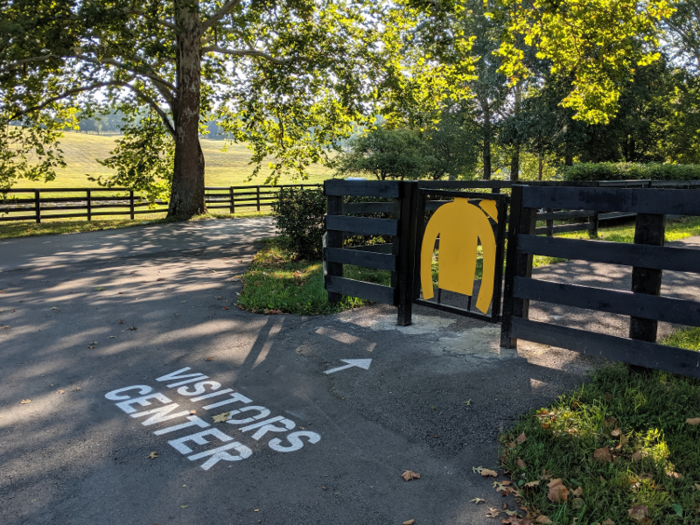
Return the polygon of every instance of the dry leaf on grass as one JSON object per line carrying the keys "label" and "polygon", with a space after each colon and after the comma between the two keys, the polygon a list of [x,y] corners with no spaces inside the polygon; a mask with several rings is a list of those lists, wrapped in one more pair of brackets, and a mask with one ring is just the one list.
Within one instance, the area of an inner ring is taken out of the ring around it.
{"label": "dry leaf on grass", "polygon": [[483,468],[480,473],[482,477],[496,477],[498,476],[497,472],[494,471],[486,468]]}
{"label": "dry leaf on grass", "polygon": [[581,497],[583,493],[582,487],[579,487],[572,491],[572,495],[575,497]]}
{"label": "dry leaf on grass", "polygon": [[224,422],[228,420],[230,413],[231,412],[226,412],[213,416],[213,419],[216,424],[217,423]]}
{"label": "dry leaf on grass", "polygon": [[699,424],[700,424],[700,418],[688,418],[687,420],[686,418],[686,423],[695,426]]}
{"label": "dry leaf on grass", "polygon": [[406,470],[401,476],[405,481],[410,481],[414,479],[420,479],[421,475],[417,473],[410,470]]}
{"label": "dry leaf on grass", "polygon": [[648,517],[649,511],[647,507],[643,505],[638,505],[629,509],[628,512],[630,518],[640,523],[645,521]]}
{"label": "dry leaf on grass", "polygon": [[492,518],[497,518],[500,514],[501,513],[499,509],[489,507],[489,511],[486,512],[486,516]]}
{"label": "dry leaf on grass", "polygon": [[147,456],[145,457],[148,459],[155,459],[160,456],[159,455],[156,451],[152,452]]}
{"label": "dry leaf on grass", "polygon": [[540,481],[536,480],[536,481],[529,482],[524,484],[524,487],[527,488],[532,488],[538,486],[539,486]]}
{"label": "dry leaf on grass", "polygon": [[680,473],[676,472],[672,472],[668,473],[667,471],[667,475],[675,479],[683,479],[684,476]]}
{"label": "dry leaf on grass", "polygon": [[555,503],[559,503],[568,499],[568,489],[564,486],[561,478],[552,479],[548,485],[549,490],[548,494],[548,498],[551,502]]}
{"label": "dry leaf on grass", "polygon": [[614,429],[611,433],[612,436],[615,437],[619,437],[621,434],[621,430],[619,429]]}
{"label": "dry leaf on grass", "polygon": [[524,443],[526,440],[527,439],[525,434],[523,431],[516,439],[516,441],[520,444]]}
{"label": "dry leaf on grass", "polygon": [[415,520],[413,519],[409,519],[411,520],[407,520],[403,522],[402,521],[402,525],[413,525],[415,524]]}
{"label": "dry leaf on grass", "polygon": [[615,523],[614,521],[610,519],[606,519],[602,524],[603,525],[615,525]]}
{"label": "dry leaf on grass", "polygon": [[642,457],[642,455],[641,451],[635,451],[631,456],[631,458],[633,462],[637,462],[641,461]]}
{"label": "dry leaf on grass", "polygon": [[540,476],[540,480],[545,481],[550,480],[552,477],[551,471],[543,470]]}
{"label": "dry leaf on grass", "polygon": [[517,463],[518,468],[523,469],[527,468],[526,467],[526,465],[524,461],[520,458],[518,458]]}
{"label": "dry leaf on grass", "polygon": [[593,456],[594,460],[612,462],[612,459],[609,448],[603,447],[602,448],[596,449]]}
{"label": "dry leaf on grass", "polygon": [[535,521],[535,523],[546,524],[552,523],[551,519],[547,518],[549,517],[545,515],[540,515]]}

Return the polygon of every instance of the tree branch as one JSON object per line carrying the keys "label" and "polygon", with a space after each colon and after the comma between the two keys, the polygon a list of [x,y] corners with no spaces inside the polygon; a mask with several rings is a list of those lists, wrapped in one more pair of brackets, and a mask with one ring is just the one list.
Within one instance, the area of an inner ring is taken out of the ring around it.
{"label": "tree branch", "polygon": [[205,32],[217,23],[230,12],[241,3],[241,0],[228,0],[216,13],[207,19],[203,22],[201,28],[201,32],[204,33]]}
{"label": "tree branch", "polygon": [[53,103],[87,91],[92,91],[103,87],[118,86],[127,88],[134,92],[137,96],[149,104],[150,107],[159,114],[168,132],[174,137],[175,135],[175,130],[166,113],[158,106],[154,100],[134,86],[125,81],[107,81],[105,82],[100,82],[77,88],[70,89],[37,105],[25,109],[14,114],[9,120],[11,121],[29,113],[43,109]]}
{"label": "tree branch", "polygon": [[234,56],[251,56],[263,58],[275,64],[282,65],[292,61],[289,59],[282,59],[276,58],[269,54],[264,52],[252,49],[244,49],[240,50],[223,48],[217,45],[211,46],[202,47],[201,51],[204,53],[208,52],[212,52]]}
{"label": "tree branch", "polygon": [[20,66],[28,63],[45,61],[54,58],[61,58],[57,55],[50,54],[49,55],[18,60],[4,67],[0,68],[0,74],[13,70]]}

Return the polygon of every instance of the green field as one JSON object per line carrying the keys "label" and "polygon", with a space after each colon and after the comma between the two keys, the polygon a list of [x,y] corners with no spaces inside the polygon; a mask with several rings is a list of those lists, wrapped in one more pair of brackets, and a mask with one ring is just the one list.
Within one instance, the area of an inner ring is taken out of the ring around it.
{"label": "green field", "polygon": [[[56,178],[49,182],[18,181],[13,188],[63,188],[96,187],[95,183],[88,180],[87,175],[98,176],[110,175],[113,171],[99,164],[96,159],[107,159],[119,136],[103,136],[72,132],[66,132],[61,141],[61,146],[67,166],[65,169],[59,169]],[[224,151],[225,141],[201,140],[206,165],[205,184],[211,186],[254,185],[263,184],[270,171],[266,166],[253,181],[247,181],[255,167],[249,164],[252,153],[244,145],[238,144],[231,145]],[[283,177],[280,183],[318,183],[332,176],[332,170],[320,165],[312,165],[309,170],[310,177],[307,181],[293,180],[289,177]]]}

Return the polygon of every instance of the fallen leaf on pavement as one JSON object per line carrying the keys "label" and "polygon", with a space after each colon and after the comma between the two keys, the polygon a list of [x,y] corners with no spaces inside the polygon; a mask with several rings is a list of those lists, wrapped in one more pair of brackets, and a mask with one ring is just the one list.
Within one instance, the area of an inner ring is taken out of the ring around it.
{"label": "fallen leaf on pavement", "polygon": [[483,468],[480,473],[481,473],[481,476],[486,477],[497,477],[498,475],[498,473],[494,471],[489,469]]}
{"label": "fallen leaf on pavement", "polygon": [[208,361],[211,361],[215,358],[213,357],[209,357],[204,360]]}
{"label": "fallen leaf on pavement", "polygon": [[81,391],[81,387],[77,387],[73,390],[75,391],[78,392],[76,391]]}
{"label": "fallen leaf on pavement", "polygon": [[486,516],[491,518],[495,518],[499,516],[501,512],[500,511],[499,509],[489,507],[489,511],[486,512]]}
{"label": "fallen leaf on pavement", "polygon": [[612,462],[612,458],[610,452],[610,450],[606,447],[601,447],[603,448],[596,449],[593,456],[594,460]]}
{"label": "fallen leaf on pavement", "polygon": [[229,307],[225,306],[221,309],[225,310],[229,310]]}
{"label": "fallen leaf on pavement", "polygon": [[31,403],[31,400],[29,399],[23,399],[25,400],[21,400],[21,404],[26,404]]}
{"label": "fallen leaf on pavement", "polygon": [[414,479],[420,479],[421,475],[417,473],[410,470],[406,470],[401,476],[405,481],[410,481]]}
{"label": "fallen leaf on pavement", "polygon": [[157,281],[165,281],[165,278],[158,278]]}
{"label": "fallen leaf on pavement", "polygon": [[484,499],[476,497],[477,498],[475,498],[469,501],[472,502],[475,504],[477,504],[484,503],[485,501]]}
{"label": "fallen leaf on pavement", "polygon": [[415,520],[413,519],[412,519],[402,522],[402,525],[413,525],[415,524]]}
{"label": "fallen leaf on pavement", "polygon": [[226,412],[213,416],[213,419],[215,423],[225,422],[229,418],[230,412]]}
{"label": "fallen leaf on pavement", "polygon": [[649,511],[647,507],[643,505],[638,505],[629,509],[628,512],[630,518],[638,522],[644,522],[648,516]]}
{"label": "fallen leaf on pavement", "polygon": [[60,394],[64,394],[65,392],[65,390],[58,390],[59,395]]}
{"label": "fallen leaf on pavement", "polygon": [[564,486],[561,478],[552,479],[548,485],[549,490],[548,497],[549,500],[554,503],[557,503],[568,500],[568,489]]}
{"label": "fallen leaf on pavement", "polygon": [[0,330],[5,330],[10,328],[10,326],[6,325],[4,326],[0,326]]}
{"label": "fallen leaf on pavement", "polygon": [[119,320],[119,324],[125,324],[125,321],[123,320]]}
{"label": "fallen leaf on pavement", "polygon": [[128,329],[131,331],[136,331],[137,329],[137,327],[136,326],[132,326],[132,327]]}
{"label": "fallen leaf on pavement", "polygon": [[196,410],[190,410],[190,411],[189,413],[193,415],[196,414]]}
{"label": "fallen leaf on pavement", "polygon": [[521,444],[525,442],[526,440],[526,436],[524,432],[523,431],[516,439],[516,441]]}
{"label": "fallen leaf on pavement", "polygon": [[147,454],[146,458],[151,459],[157,459],[155,458],[159,457],[159,453],[155,452],[151,452],[148,456]]}
{"label": "fallen leaf on pavement", "polygon": [[700,418],[688,418],[687,420],[686,418],[686,423],[696,426],[696,425],[700,424]]}

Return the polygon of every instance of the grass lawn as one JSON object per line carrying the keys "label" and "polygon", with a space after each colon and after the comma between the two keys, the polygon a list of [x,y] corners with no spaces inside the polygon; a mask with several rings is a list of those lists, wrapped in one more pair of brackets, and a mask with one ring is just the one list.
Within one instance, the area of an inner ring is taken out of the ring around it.
{"label": "grass lawn", "polygon": [[[250,268],[242,277],[243,291],[238,298],[237,304],[239,308],[256,313],[290,313],[302,315],[329,314],[369,304],[365,299],[345,297],[338,305],[330,305],[324,287],[322,261],[295,261],[293,252],[287,249],[284,239],[276,238],[263,241],[264,246],[256,255]],[[390,284],[390,272],[345,265],[343,274],[349,278],[386,285]]]}
{"label": "grass lawn", "polygon": [[[23,221],[0,223],[0,240],[5,239],[35,236],[86,232],[128,227],[140,226],[145,224],[175,222],[164,218],[162,213],[139,215],[136,220],[124,219],[124,216],[115,216],[110,219],[108,215],[105,220],[88,221],[75,219],[69,220],[57,220],[45,221],[39,224],[32,221]],[[200,220],[208,218],[235,218],[265,216],[269,215],[269,212],[244,212],[233,214],[211,214],[195,217],[189,220]]]}
{"label": "grass lawn", "polygon": [[[562,396],[550,406],[527,414],[514,428],[501,437],[503,452],[502,463],[512,480],[510,487],[518,491],[522,506],[528,510],[528,517],[533,523],[541,514],[560,525],[616,524],[641,523],[659,525],[700,524],[700,381],[657,371],[639,374],[620,363],[606,367],[593,374],[590,382],[567,395]],[[663,343],[700,351],[700,328],[677,332]],[[556,489],[557,481],[566,489]],[[538,523],[548,523],[544,518]]]}
{"label": "grass lawn", "polygon": [[[114,172],[99,164],[96,159],[107,159],[119,136],[101,136],[67,131],[61,141],[61,145],[67,165],[66,169],[59,169],[55,180],[46,183],[21,180],[13,187],[18,188],[37,188],[41,189],[64,188],[95,187],[96,184],[88,180],[86,174],[106,176]],[[270,171],[266,166],[254,181],[246,181],[255,166],[249,165],[251,153],[245,145],[238,144],[229,146],[227,151],[222,151],[225,145],[224,141],[202,139],[201,143],[205,158],[206,167],[205,182],[207,186],[254,185],[263,184]],[[332,175],[332,171],[320,165],[314,165],[309,168],[310,179],[304,183],[319,183]],[[301,183],[287,178],[282,178],[281,183]]]}

